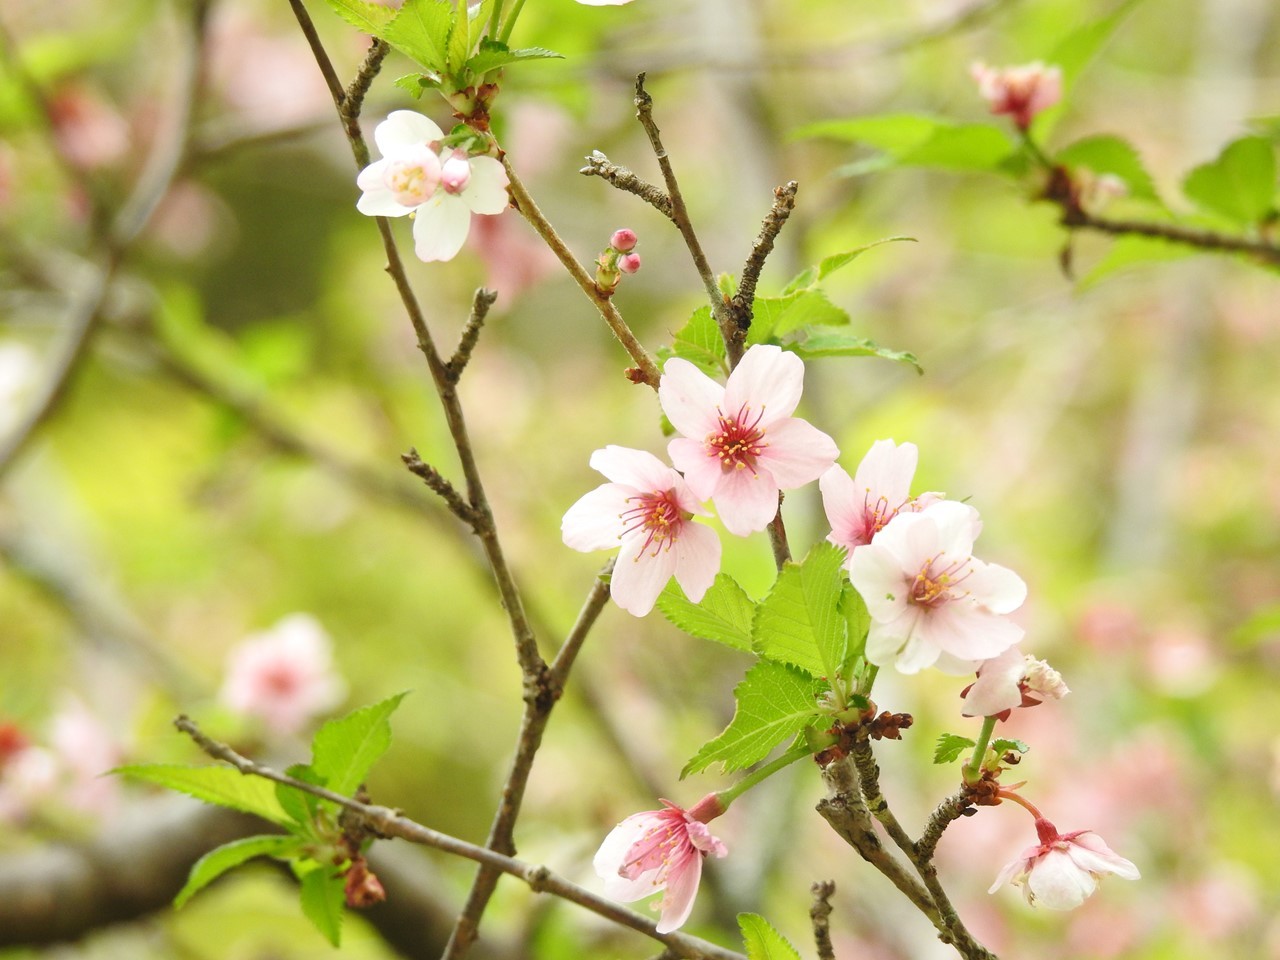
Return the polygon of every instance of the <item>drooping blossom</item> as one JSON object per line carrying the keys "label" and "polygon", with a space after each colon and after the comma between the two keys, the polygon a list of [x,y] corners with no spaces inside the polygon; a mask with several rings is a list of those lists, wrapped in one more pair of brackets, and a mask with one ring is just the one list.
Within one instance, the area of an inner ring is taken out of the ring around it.
{"label": "drooping blossom", "polygon": [[972,557],[975,528],[973,508],[954,501],[940,501],[917,513],[900,513],[865,547],[857,551],[850,565],[850,580],[867,604],[871,619],[866,651],[867,659],[881,667],[893,662],[902,673],[913,673],[935,664],[947,672],[964,673],[973,670],[978,662],[996,657],[1021,639],[1024,629],[1004,617],[1023,603],[1027,590],[1021,578],[1007,568]]}
{"label": "drooping blossom", "polygon": [[1036,115],[1057,103],[1062,95],[1062,75],[1059,67],[1048,67],[1038,61],[1027,65],[997,69],[977,61],[970,67],[970,74],[978,85],[980,95],[988,102],[992,115],[1009,114],[1020,129],[1026,130]]}
{"label": "drooping blossom", "polygon": [[874,536],[901,511],[915,512],[943,498],[939,493],[925,493],[913,499],[909,491],[918,461],[918,447],[908,442],[898,445],[890,439],[875,441],[852,477],[836,464],[818,479],[825,511],[833,530],[827,539],[849,551],[846,566],[859,547],[869,544]]}
{"label": "drooping blossom", "polygon": [[632,902],[663,890],[667,891],[659,904],[660,917],[655,930],[660,933],[668,933],[680,927],[689,916],[700,880],[703,860],[708,854],[720,858],[728,854],[725,845],[709,832],[706,823],[723,813],[725,808],[714,794],[710,794],[687,811],[664,799],[664,808],[634,814],[617,825],[604,840],[592,862],[596,872],[605,882],[605,895],[623,902]]}
{"label": "drooping blossom", "polygon": [[1052,909],[1069,910],[1079,906],[1096,889],[1098,880],[1107,873],[1131,880],[1140,879],[1140,872],[1134,864],[1112,851],[1096,833],[1086,830],[1060,835],[1052,823],[1042,818],[1037,818],[1036,827],[1040,843],[1029,848],[1003,868],[989,891],[993,893],[1005,883],[1021,886],[1027,902],[1032,905],[1042,904]]}
{"label": "drooping blossom", "polygon": [[375,128],[374,139],[383,157],[363,169],[356,180],[363,193],[356,206],[365,215],[393,217],[412,216],[416,255],[425,262],[448,260],[455,256],[468,236],[472,214],[498,215],[508,206],[508,178],[499,160],[486,156],[469,157],[464,151],[439,146],[444,134],[432,120],[413,111],[394,111]]}
{"label": "drooping blossom", "polygon": [[682,436],[669,442],[669,455],[699,500],[714,500],[720,518],[729,531],[740,537],[764,529],[777,513],[779,490],[793,489],[817,479],[832,466],[839,452],[833,440],[803,419],[791,417],[802,394],[804,365],[799,357],[774,345],[755,345],[748,350],[722,387],[685,359],[673,358],[665,362],[658,399],[671,423]]}
{"label": "drooping blossom", "polygon": [[229,652],[227,663],[227,674],[219,695],[221,702],[236,712],[259,718],[272,730],[283,735],[298,733],[318,716],[338,705],[345,694],[345,683],[335,671],[332,661],[330,638],[318,621],[310,614],[298,613],[285,617],[269,630],[249,637]]}
{"label": "drooping blossom", "polygon": [[1047,700],[1058,700],[1070,692],[1060,674],[1046,662],[1024,654],[1015,644],[997,657],[983,662],[978,670],[977,680],[963,692],[964,706],[961,713],[965,716],[995,716],[1006,720],[1012,708],[1035,706]]}
{"label": "drooping blossom", "polygon": [[611,445],[593,453],[589,464],[611,481],[582,496],[565,514],[561,526],[564,543],[574,549],[587,552],[622,546],[610,580],[610,593],[619,606],[636,616],[646,616],[673,575],[691,601],[699,602],[714,580],[720,566],[721,546],[714,529],[693,521],[693,515],[709,515],[677,472],[647,452]]}

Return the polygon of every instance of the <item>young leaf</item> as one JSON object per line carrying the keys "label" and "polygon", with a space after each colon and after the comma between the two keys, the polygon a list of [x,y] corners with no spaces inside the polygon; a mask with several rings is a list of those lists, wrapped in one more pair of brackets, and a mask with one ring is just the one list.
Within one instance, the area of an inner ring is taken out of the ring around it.
{"label": "young leaf", "polygon": [[722,733],[702,747],[681,772],[681,778],[700,771],[718,761],[725,773],[746,767],[763,760],[776,745],[798,733],[821,715],[816,698],[822,685],[798,670],[784,664],[760,661],[751,668],[733,693],[737,704],[733,719]]}
{"label": "young leaf", "polygon": [[853,261],[866,251],[887,243],[903,241],[916,242],[914,237],[894,236],[880,239],[853,249],[825,257],[817,264],[806,269],[795,277],[784,287],[783,296],[794,293],[812,286]]}
{"label": "young leaf", "polygon": [[481,42],[479,52],[468,61],[466,65],[477,77],[489,71],[520,61],[538,59],[563,58],[561,54],[544,48],[524,48],[512,50],[502,43],[486,39]]}
{"label": "young leaf", "polygon": [[447,46],[454,18],[454,7],[446,0],[406,0],[398,13],[382,28],[380,36],[397,49],[433,72],[446,73],[448,59]]}
{"label": "young leaf", "polygon": [[[277,783],[275,787],[276,796],[282,807],[293,819],[310,834],[315,812],[322,801],[318,797],[288,785]],[[319,777],[308,764],[295,764],[286,769],[287,774],[302,781],[320,786],[324,785],[323,778]]]}
{"label": "young leaf", "polygon": [[840,610],[846,621],[849,653],[850,657],[861,656],[865,649],[865,644],[871,621],[868,609],[863,598],[851,584],[844,583],[840,601]]}
{"label": "young leaf", "polygon": [[892,114],[857,117],[816,122],[802,127],[792,133],[792,138],[828,138],[866,144],[894,156],[899,156],[927,141],[939,130],[953,125],[953,121],[919,114]]}
{"label": "young leaf", "polygon": [[329,865],[319,865],[303,874],[300,879],[301,906],[304,914],[334,947],[340,946],[343,909],[345,901],[344,882],[341,877],[331,875]]}
{"label": "young leaf", "polygon": [[841,569],[845,553],[838,547],[825,541],[814,546],[801,564],[790,562],[785,564],[768,596],[758,605],[753,624],[753,649],[763,657],[791,664],[816,677],[834,679],[845,661],[847,646],[845,621],[838,610],[843,581]]}
{"label": "young leaf", "polygon": [[437,85],[432,74],[412,73],[400,77],[393,81],[393,85],[406,91],[416,99],[420,99],[425,91]]}
{"label": "young leaf", "polygon": [[738,917],[739,926],[744,940],[744,945],[748,960],[800,960],[800,955],[790,943],[760,915],[749,913],[740,913]]}
{"label": "young leaf", "polygon": [[726,354],[723,338],[708,306],[702,306],[695,310],[684,327],[675,334],[671,350],[675,356],[688,360],[712,375],[723,374]]}
{"label": "young leaf", "polygon": [[378,36],[395,15],[395,9],[362,0],[327,0],[330,7],[344,20],[367,34]]}
{"label": "young leaf", "polygon": [[805,359],[845,356],[875,356],[910,365],[919,373],[923,373],[923,369],[915,356],[911,352],[893,350],[883,347],[868,339],[856,336],[846,330],[827,328],[811,328],[803,339],[783,345]]}
{"label": "young leaf", "polygon": [[203,856],[193,865],[186,883],[174,899],[174,908],[180,908],[197,892],[229,870],[259,856],[269,856],[283,858],[296,856],[303,841],[299,837],[288,835],[259,835],[233,841],[216,848]]}
{"label": "young leaf", "polygon": [[751,630],[755,604],[741,587],[727,574],[719,573],[699,604],[694,604],[688,600],[674,578],[658,597],[656,605],[665,617],[678,628],[695,637],[715,641],[746,652],[751,652]]}
{"label": "young leaf", "polygon": [[1204,209],[1221,215],[1245,225],[1257,224],[1273,212],[1276,189],[1276,172],[1275,151],[1270,142],[1260,137],[1239,138],[1227,145],[1215,160],[1194,168],[1184,180],[1183,189],[1186,195]]}
{"label": "young leaf", "polygon": [[401,693],[377,703],[357,710],[344,717],[326,722],[314,735],[312,768],[330,790],[345,795],[351,795],[364,780],[373,764],[385,753],[391,742],[389,718],[407,693]]}
{"label": "young leaf", "polygon": [[256,815],[284,827],[289,827],[294,822],[278,802],[272,781],[244,774],[228,766],[192,766],[173,764],[140,764],[118,768],[115,772],[187,794],[205,802]]}
{"label": "young leaf", "polygon": [[921,166],[958,170],[983,170],[995,172],[1004,172],[1002,165],[1016,149],[1009,136],[1000,128],[986,124],[961,124],[938,129],[928,140],[898,155],[897,159],[900,165]]}
{"label": "young leaf", "polygon": [[933,760],[934,764],[954,763],[965,749],[976,746],[976,742],[970,738],[948,733],[943,733],[937,738]]}
{"label": "young leaf", "polygon": [[753,304],[753,319],[748,334],[748,344],[777,342],[779,338],[791,333],[817,325],[836,326],[850,324],[848,313],[830,301],[823,290],[810,288],[783,297],[775,298],[757,298]]}
{"label": "young leaf", "polygon": [[1017,739],[997,738],[992,741],[990,745],[991,749],[998,755],[1013,751],[1019,753],[1025,753],[1029,751],[1030,747],[1024,742]]}
{"label": "young leaf", "polygon": [[1127,141],[1119,137],[1108,135],[1099,135],[1085,138],[1075,142],[1057,153],[1054,159],[1058,163],[1072,169],[1085,168],[1096,174],[1110,174],[1119,178],[1124,182],[1131,196],[1140,199],[1160,202],[1155,186],[1136,149]]}
{"label": "young leaf", "polygon": [[447,63],[450,73],[457,75],[466,62],[471,49],[470,42],[470,22],[464,7],[460,15],[454,17],[445,46]]}

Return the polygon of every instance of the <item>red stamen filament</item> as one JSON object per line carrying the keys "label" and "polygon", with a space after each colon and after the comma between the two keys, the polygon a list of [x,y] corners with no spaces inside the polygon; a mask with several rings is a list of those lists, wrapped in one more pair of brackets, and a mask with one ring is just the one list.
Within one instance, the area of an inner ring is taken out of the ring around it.
{"label": "red stamen filament", "polygon": [[722,471],[748,469],[755,475],[756,460],[768,445],[763,440],[766,432],[758,426],[764,412],[763,408],[753,419],[749,419],[752,409],[744,404],[732,418],[721,413],[718,418],[721,427],[720,432],[708,435],[705,441],[708,453],[720,459]]}
{"label": "red stamen filament", "polygon": [[677,539],[686,517],[676,501],[673,491],[669,490],[628,498],[627,502],[637,504],[621,514],[625,524],[623,535],[639,530],[645,532],[646,538],[637,558],[651,550],[655,556],[661,549],[669,549]]}

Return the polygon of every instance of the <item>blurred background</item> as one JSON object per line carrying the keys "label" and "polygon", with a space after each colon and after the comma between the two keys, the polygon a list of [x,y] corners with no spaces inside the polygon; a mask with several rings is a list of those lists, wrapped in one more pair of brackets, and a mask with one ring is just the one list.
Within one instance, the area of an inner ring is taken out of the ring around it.
{"label": "blurred background", "polygon": [[[332,952],[301,915],[291,878],[264,862],[242,869],[176,912],[166,906],[51,947],[16,918],[74,912],[82,901],[40,902],[45,879],[74,874],[88,900],[164,867],[166,850],[243,834],[246,827],[98,773],[122,762],[201,760],[169,722],[181,710],[237,745],[283,763],[305,758],[309,721],[237,711],[225,687],[246,639],[301,631],[315,670],[332,681],[314,711],[349,709],[408,688],[392,749],[369,783],[374,798],[442,831],[482,843],[520,722],[520,681],[505,621],[469,536],[399,464],[410,445],[450,476],[457,463],[371,222],[356,212],[355,170],[321,77],[285,3],[235,0],[211,3],[186,158],[147,226],[110,264],[105,228],[174,124],[191,30],[187,3],[4,0],[0,114],[0,437],[15,435],[66,363],[71,335],[95,318],[59,404],[0,466],[0,882],[12,910],[0,928],[0,958],[305,958]],[[621,225],[639,233],[643,271],[624,280],[615,301],[650,350],[666,344],[701,301],[701,285],[673,228],[642,202],[576,172],[593,148],[657,181],[660,177],[630,103],[635,72],[647,71],[656,115],[714,270],[738,273],[778,183],[799,180],[798,205],[763,276],[764,294],[821,257],[893,234],[917,238],[871,251],[825,285],[862,335],[917,356],[925,372],[871,357],[810,362],[802,414],[838,440],[850,473],[876,438],[920,446],[916,488],[969,499],[986,521],[978,556],[1016,569],[1029,584],[1026,648],[1063,672],[1071,697],[1015,716],[1003,730],[1030,743],[1024,792],[1063,830],[1093,828],[1144,873],[1140,883],[1109,882],[1077,912],[1031,910],[1014,891],[985,892],[1001,865],[1035,840],[1026,814],[1005,804],[954,824],[939,846],[943,876],[975,933],[1002,956],[1178,960],[1206,955],[1280,957],[1280,705],[1273,693],[1280,678],[1280,285],[1275,274],[1242,260],[1197,254],[1123,263],[1107,238],[1076,237],[1073,278],[1058,263],[1067,237],[1031,182],[948,170],[876,169],[862,146],[795,133],[818,120],[917,111],[978,123],[989,119],[967,72],[973,60],[1013,65],[1047,57],[1063,37],[1120,9],[1115,0],[646,0],[616,9],[542,0],[527,4],[513,41],[566,55],[508,69],[494,128],[540,205],[583,261],[593,259]],[[505,544],[549,654],[569,627],[601,561],[560,544],[562,512],[599,480],[586,461],[608,442],[663,451],[654,394],[623,379],[626,355],[524,222],[512,212],[476,219],[466,248],[451,264],[408,264],[435,336],[450,350],[481,284],[499,295],[461,390]],[[728,782],[710,773],[677,782],[682,764],[729,720],[746,657],[609,607],[589,641],[545,739],[517,835],[521,855],[596,889],[589,858],[613,823],[663,796],[685,805]],[[1176,212],[1180,178],[1280,106],[1280,8],[1267,0],[1147,0],[1132,7],[1076,84],[1049,144],[1103,132],[1129,137]],[[810,957],[809,884],[834,879],[836,955],[871,960],[954,955],[811,810],[824,791],[814,769],[800,764],[739,801],[718,830],[732,856],[715,864],[687,930],[735,946],[734,913],[761,912]],[[473,866],[421,850],[389,850],[388,889],[405,909],[372,922],[349,912],[342,951],[354,957],[435,956]],[[917,717],[905,740],[879,750],[887,795],[913,833],[955,780],[928,763],[937,733],[977,731],[961,716],[955,678],[885,676],[876,701]],[[650,942],[504,881],[475,957],[651,957]],[[319,2],[308,5],[342,78],[354,76],[368,43]],[[726,539],[726,567],[758,598],[772,581],[767,541]],[[828,533],[815,487],[787,498],[787,522],[798,554]],[[391,81],[413,68],[393,53],[369,95],[364,126],[415,103]],[[448,128],[448,111],[426,98],[420,107]]]}

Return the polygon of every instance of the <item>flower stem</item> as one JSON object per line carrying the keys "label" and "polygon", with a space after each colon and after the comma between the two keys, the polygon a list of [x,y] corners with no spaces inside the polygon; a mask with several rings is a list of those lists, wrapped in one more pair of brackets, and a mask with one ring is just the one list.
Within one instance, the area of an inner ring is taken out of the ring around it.
{"label": "flower stem", "polygon": [[716,794],[724,809],[728,808],[740,795],[770,776],[797,761],[811,755],[812,751],[806,742],[801,741],[773,761],[760,767],[744,777],[732,786]]}
{"label": "flower stem", "polygon": [[963,769],[962,776],[965,783],[973,783],[981,779],[982,764],[997,721],[996,716],[987,716],[984,720],[972,757]]}
{"label": "flower stem", "polygon": [[496,0],[491,15],[487,32],[490,37],[496,37],[498,33],[504,0]]}
{"label": "flower stem", "polygon": [[862,683],[860,683],[856,692],[865,697],[869,697],[880,669],[878,665],[868,663],[867,670]]}
{"label": "flower stem", "polygon": [[1000,798],[1013,801],[1029,811],[1037,820],[1041,820],[1045,819],[1040,810],[1032,803],[1016,793],[1010,790],[1001,789],[996,793]]}
{"label": "flower stem", "polygon": [[500,42],[507,43],[526,0],[516,0],[516,1],[502,28],[501,36],[498,38]]}

